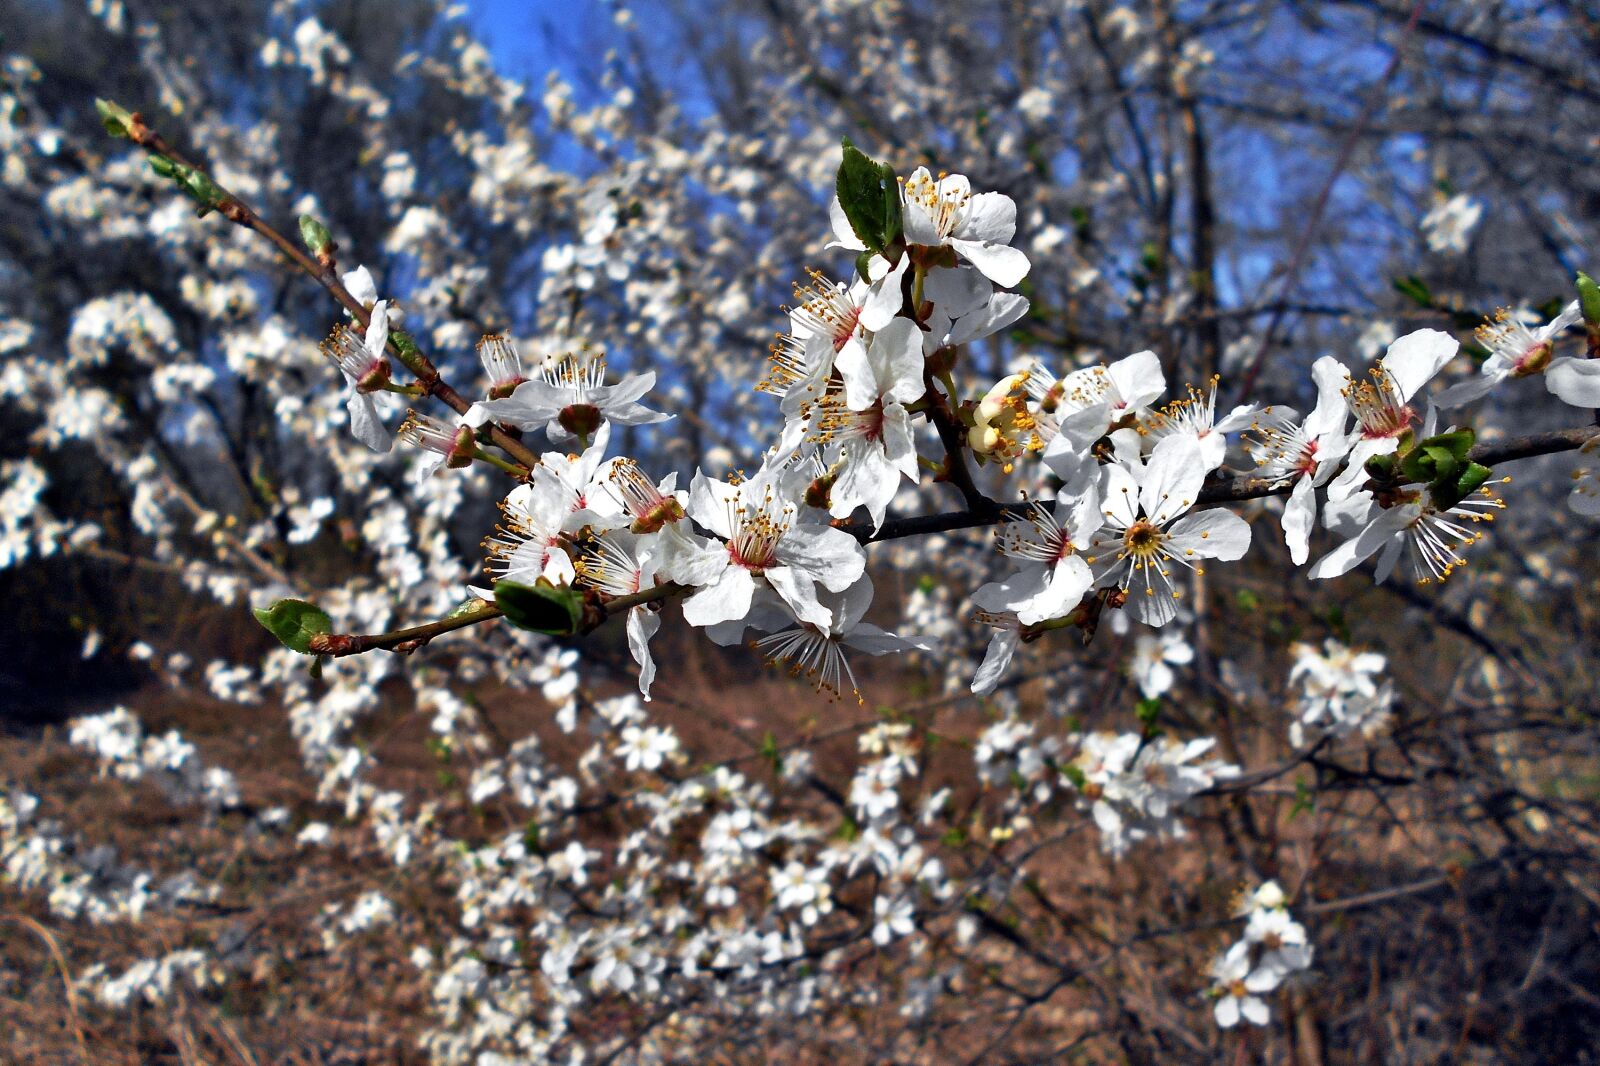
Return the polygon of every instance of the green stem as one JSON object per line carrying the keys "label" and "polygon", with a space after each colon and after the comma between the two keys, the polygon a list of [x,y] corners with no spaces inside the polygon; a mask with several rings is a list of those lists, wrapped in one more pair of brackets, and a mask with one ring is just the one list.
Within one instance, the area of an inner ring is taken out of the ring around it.
{"label": "green stem", "polygon": [[520,480],[528,478],[529,472],[527,468],[514,464],[485,451],[481,448],[476,448],[473,458],[487,463]]}

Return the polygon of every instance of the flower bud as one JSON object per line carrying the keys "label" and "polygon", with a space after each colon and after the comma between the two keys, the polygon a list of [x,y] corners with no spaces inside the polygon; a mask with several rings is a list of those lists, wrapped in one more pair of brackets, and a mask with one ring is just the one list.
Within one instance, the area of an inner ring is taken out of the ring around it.
{"label": "flower bud", "polygon": [[114,137],[133,139],[133,131],[137,120],[136,116],[114,102],[103,98],[96,98],[95,103],[96,110],[107,133]]}
{"label": "flower bud", "polygon": [[302,214],[299,218],[299,227],[302,239],[307,248],[324,268],[332,268],[334,261],[333,256],[336,246],[327,227],[311,215]]}

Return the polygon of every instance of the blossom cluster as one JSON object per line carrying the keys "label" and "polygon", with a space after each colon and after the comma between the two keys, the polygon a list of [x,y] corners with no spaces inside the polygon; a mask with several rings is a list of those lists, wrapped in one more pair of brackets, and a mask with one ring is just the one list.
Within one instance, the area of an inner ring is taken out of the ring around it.
{"label": "blossom cluster", "polygon": [[1276,989],[1295,974],[1310,967],[1314,951],[1303,925],[1293,920],[1288,909],[1288,898],[1276,881],[1268,881],[1242,896],[1237,915],[1248,920],[1242,937],[1214,960],[1211,967],[1213,1010],[1218,1025],[1228,1029],[1238,1024],[1241,1018],[1255,1025],[1267,1025],[1271,1014],[1262,996]]}

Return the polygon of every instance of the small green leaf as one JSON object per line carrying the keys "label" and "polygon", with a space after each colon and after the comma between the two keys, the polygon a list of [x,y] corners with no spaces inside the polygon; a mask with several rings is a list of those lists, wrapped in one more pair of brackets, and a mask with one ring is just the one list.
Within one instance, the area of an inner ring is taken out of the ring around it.
{"label": "small green leaf", "polygon": [[1469,462],[1459,474],[1447,479],[1442,479],[1430,486],[1430,494],[1435,506],[1443,511],[1455,505],[1482,486],[1492,476],[1493,470],[1476,462]]}
{"label": "small green leaf", "polygon": [[1141,699],[1135,707],[1136,715],[1147,733],[1154,730],[1160,715],[1161,703],[1160,698]]}
{"label": "small green leaf", "polygon": [[467,615],[476,614],[484,610],[487,606],[486,602],[474,594],[464,599],[445,616],[447,620]]}
{"label": "small green leaf", "polygon": [[775,735],[769,730],[764,733],[758,753],[769,763],[776,774],[782,771],[782,759]]}
{"label": "small green leaf", "polygon": [[1400,470],[1409,480],[1433,484],[1441,482],[1454,483],[1468,465],[1467,456],[1475,442],[1475,433],[1470,429],[1462,429],[1428,438],[1419,442],[1406,453],[1400,463]]}
{"label": "small green leaf", "polygon": [[1434,300],[1430,287],[1419,278],[1413,275],[1405,278],[1392,278],[1392,284],[1395,290],[1423,308],[1432,308]]}
{"label": "small green leaf", "polygon": [[1305,777],[1300,775],[1295,782],[1295,798],[1288,815],[1290,820],[1301,814],[1310,812],[1315,809],[1316,796],[1307,785]]}
{"label": "small green leaf", "polygon": [[1580,306],[1586,325],[1592,328],[1600,328],[1600,286],[1585,273],[1579,271],[1576,280]]}
{"label": "small green leaf", "polygon": [[583,596],[581,592],[573,588],[556,585],[541,577],[535,584],[529,585],[508,581],[497,582],[494,587],[496,604],[504,613],[506,620],[519,628],[549,635],[564,636],[575,635],[579,630],[582,617]]}
{"label": "small green leaf", "polygon": [[1086,777],[1081,768],[1074,764],[1069,763],[1061,767],[1061,772],[1068,780],[1076,790],[1081,791],[1085,788],[1087,781]]}
{"label": "small green leaf", "polygon": [[310,641],[315,635],[330,633],[332,629],[331,617],[313,604],[299,599],[285,599],[276,602],[266,609],[253,609],[254,618],[285,646],[302,654],[311,654]]}
{"label": "small green leaf", "polygon": [[836,191],[841,207],[855,234],[869,252],[881,254],[902,235],[902,220],[898,185],[893,168],[866,157],[846,137],[843,141],[843,154],[836,178]]}

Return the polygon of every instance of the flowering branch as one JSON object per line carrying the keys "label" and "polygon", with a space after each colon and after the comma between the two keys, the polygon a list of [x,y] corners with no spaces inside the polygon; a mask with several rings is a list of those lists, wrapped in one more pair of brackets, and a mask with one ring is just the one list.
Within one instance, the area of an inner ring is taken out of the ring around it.
{"label": "flowering branch", "polygon": [[[891,519],[875,530],[868,523],[855,521],[842,523],[838,526],[865,543],[900,539],[990,525],[1009,517],[1024,515],[1034,504],[1024,500],[996,504],[997,510],[989,515],[958,511]],[[1576,450],[1600,437],[1600,426],[1589,425],[1539,433],[1474,447],[1469,454],[1472,461],[1488,466],[1544,455]],[[1214,482],[1201,489],[1197,504],[1212,504],[1242,501],[1290,493],[1292,484],[1248,475]]]}
{"label": "flowering branch", "polygon": [[[147,123],[140,112],[129,112],[107,101],[97,102],[106,129],[114,135],[125,137],[148,152],[157,171],[173,178],[200,203],[202,214],[214,209],[230,221],[263,236],[293,264],[319,283],[365,328],[370,323],[371,313],[345,286],[334,267],[331,243],[321,247],[314,259],[233,193],[215,181],[204,169],[189,161]],[[459,414],[465,416],[472,405],[446,381],[413,342],[399,345],[390,337],[385,347],[415,374],[422,391],[437,398]],[[489,424],[483,430],[492,442],[523,466],[532,469],[540,458],[521,441],[497,425]]]}
{"label": "flowering branch", "polygon": [[411,654],[438,636],[503,616],[503,610],[492,604],[481,602],[476,606],[432,622],[384,633],[361,635],[323,633],[310,637],[309,648],[311,654],[341,657],[377,650],[384,650],[405,655]]}

